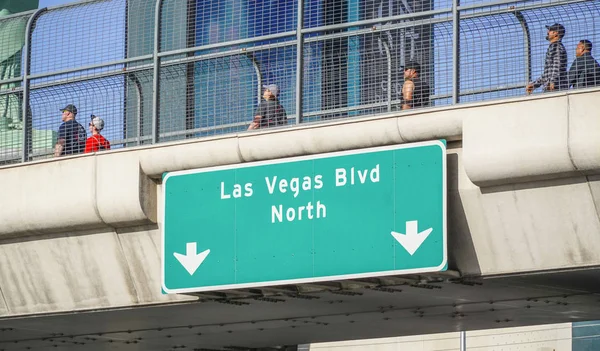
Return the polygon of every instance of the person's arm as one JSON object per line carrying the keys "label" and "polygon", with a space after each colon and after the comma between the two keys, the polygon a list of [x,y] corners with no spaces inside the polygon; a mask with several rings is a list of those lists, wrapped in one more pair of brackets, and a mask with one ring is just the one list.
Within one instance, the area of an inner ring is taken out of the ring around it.
{"label": "person's arm", "polygon": [[412,104],[414,93],[414,82],[413,82],[409,80],[405,81],[402,87],[402,93],[403,97],[402,110],[404,110],[411,109],[413,104]]}
{"label": "person's arm", "polygon": [[250,124],[248,128],[248,130],[250,130],[259,129],[260,125],[260,121],[264,115],[264,104],[261,102],[257,108],[254,114],[253,120]]}
{"label": "person's arm", "polygon": [[59,127],[59,129],[57,143],[55,144],[54,151],[54,157],[59,157],[61,156],[64,149],[64,146],[66,142],[66,133],[65,126],[64,124]]}
{"label": "person's arm", "polygon": [[596,86],[600,85],[600,64],[595,60],[593,60],[594,64],[594,70],[592,82],[592,86]]}
{"label": "person's arm", "polygon": [[59,157],[61,156],[64,149],[65,141],[65,139],[58,139],[57,143],[55,144],[54,151],[54,157]]}

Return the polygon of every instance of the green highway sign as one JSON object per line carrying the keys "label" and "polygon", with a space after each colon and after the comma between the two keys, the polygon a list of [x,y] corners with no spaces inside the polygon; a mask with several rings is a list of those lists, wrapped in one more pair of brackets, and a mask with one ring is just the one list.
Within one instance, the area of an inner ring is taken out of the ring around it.
{"label": "green highway sign", "polygon": [[446,150],[444,141],[431,141],[243,164],[168,173],[163,180],[162,267],[162,287],[166,293],[179,293],[254,287],[428,272],[443,271],[447,265],[446,206]]}

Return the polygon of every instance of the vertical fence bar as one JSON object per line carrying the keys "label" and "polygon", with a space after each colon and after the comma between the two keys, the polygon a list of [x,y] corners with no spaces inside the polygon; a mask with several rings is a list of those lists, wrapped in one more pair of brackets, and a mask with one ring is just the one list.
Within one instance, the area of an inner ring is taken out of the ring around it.
{"label": "vertical fence bar", "polygon": [[161,33],[160,31],[162,7],[162,0],[156,0],[154,30],[154,39],[153,58],[154,62],[153,73],[153,94],[152,117],[152,143],[155,144],[159,142],[159,118],[160,100],[160,59],[159,55],[161,42],[160,37]]}
{"label": "vertical fence bar", "polygon": [[257,92],[257,102],[259,105],[261,101],[263,80],[262,79],[262,75],[259,62],[256,58],[253,53],[247,53],[246,55],[252,62],[257,78],[258,85]]}
{"label": "vertical fence bar", "polygon": [[453,0],[452,7],[452,15],[453,19],[452,32],[452,53],[453,57],[452,78],[452,104],[456,104],[459,103],[460,97],[460,59],[459,55],[460,49],[460,22],[460,14],[459,12],[460,0]]}
{"label": "vertical fence bar", "polygon": [[128,74],[128,77],[135,85],[137,93],[137,146],[141,145],[142,140],[142,136],[143,130],[142,131],[143,121],[143,113],[142,115],[143,107],[143,94],[142,85],[138,78],[133,74]]}
{"label": "vertical fence bar", "polygon": [[29,157],[29,140],[31,136],[29,132],[30,121],[28,120],[29,114],[30,85],[29,81],[31,57],[31,42],[32,28],[33,24],[39,15],[47,10],[45,6],[44,8],[39,9],[30,16],[26,25],[24,51],[23,73],[22,84],[22,131],[22,162],[27,162]]}
{"label": "vertical fence bar", "polygon": [[466,351],[466,333],[465,331],[461,331],[460,334],[460,351]]}
{"label": "vertical fence bar", "polygon": [[386,53],[387,65],[387,111],[391,113],[392,107],[392,63],[391,54],[387,40],[382,40],[382,42],[384,49]]}
{"label": "vertical fence bar", "polygon": [[[185,92],[186,96],[185,119],[185,129],[188,130],[194,129],[196,125],[196,100],[195,73],[195,62],[186,63],[186,83]],[[187,0],[186,3],[187,16],[186,31],[186,49],[192,47],[196,46],[197,34],[196,28],[198,17],[197,13],[198,5],[196,0]],[[191,57],[195,56],[195,52],[188,52],[185,57]],[[193,138],[195,134],[186,134],[184,138]]]}
{"label": "vertical fence bar", "polygon": [[296,76],[296,124],[302,123],[303,105],[303,48],[304,40],[302,31],[303,27],[304,13],[304,0],[297,0],[297,18],[296,41],[297,39],[296,48],[297,55]]}
{"label": "vertical fence bar", "polygon": [[[361,69],[360,71],[361,61],[360,37],[351,35],[347,37],[347,67],[346,71],[347,93],[347,106],[350,107],[361,105]],[[360,15],[361,14],[360,5],[361,0],[347,0],[347,23],[357,22],[361,20]],[[348,117],[357,116],[361,113],[359,110],[352,109],[347,112]],[[360,29],[360,27],[348,27],[347,30],[349,34],[353,31]]]}
{"label": "vertical fence bar", "polygon": [[515,11],[514,15],[520,23],[523,30],[524,37],[525,55],[526,55],[525,60],[525,74],[527,82],[528,83],[532,81],[531,74],[531,46],[530,33],[526,19],[520,11]]}

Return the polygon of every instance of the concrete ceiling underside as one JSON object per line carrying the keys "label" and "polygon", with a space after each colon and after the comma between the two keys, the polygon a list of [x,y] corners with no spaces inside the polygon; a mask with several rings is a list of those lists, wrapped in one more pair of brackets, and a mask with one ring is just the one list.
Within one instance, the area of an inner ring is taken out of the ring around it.
{"label": "concrete ceiling underside", "polygon": [[107,310],[91,311],[0,320],[0,350],[234,350],[263,348],[328,341],[425,334],[466,330],[487,329],[600,319],[600,268],[586,270],[482,279],[453,278],[451,274],[371,279],[200,294],[197,302]]}

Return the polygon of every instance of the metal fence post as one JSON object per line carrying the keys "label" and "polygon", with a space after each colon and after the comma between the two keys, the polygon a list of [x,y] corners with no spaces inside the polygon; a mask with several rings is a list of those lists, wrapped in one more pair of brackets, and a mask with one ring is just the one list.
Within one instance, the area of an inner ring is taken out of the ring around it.
{"label": "metal fence post", "polygon": [[159,142],[159,130],[160,90],[160,59],[159,55],[160,49],[160,31],[162,8],[162,0],[156,0],[155,14],[154,31],[153,65],[153,83],[152,128],[152,143],[155,144]]}
{"label": "metal fence post", "polygon": [[303,107],[303,47],[304,41],[302,29],[303,29],[303,22],[304,18],[303,14],[304,8],[304,0],[297,0],[297,18],[296,41],[297,39],[296,48],[297,53],[296,78],[296,124],[302,123]]}
{"label": "metal fence post", "polygon": [[262,99],[262,86],[263,84],[262,75],[259,62],[258,61],[254,55],[254,53],[246,53],[246,55],[252,62],[257,78],[258,85],[257,90],[257,102],[259,105]]}
{"label": "metal fence post", "polygon": [[23,77],[22,80],[22,134],[22,162],[27,162],[29,157],[29,140],[31,136],[29,132],[29,128],[30,124],[29,117],[30,84],[29,81],[31,57],[31,37],[33,24],[39,15],[48,9],[45,7],[39,9],[30,16],[26,26],[24,50]]}
{"label": "metal fence post", "polygon": [[392,65],[391,54],[387,40],[383,39],[382,42],[384,49],[386,53],[387,65],[387,111],[391,113],[392,107]]}
{"label": "metal fence post", "polygon": [[143,107],[143,94],[142,85],[138,78],[133,74],[128,74],[128,78],[135,84],[137,95],[137,146],[141,145],[143,129],[142,130],[143,122],[143,115],[142,111]]}
{"label": "metal fence post", "polygon": [[460,0],[453,0],[452,7],[452,14],[453,20],[452,31],[453,35],[452,40],[452,53],[453,57],[452,80],[452,104],[456,104],[459,103],[460,97],[460,59],[459,55],[460,51],[460,14],[459,12]]}
{"label": "metal fence post", "polygon": [[532,80],[531,75],[531,46],[530,33],[526,19],[520,11],[515,11],[514,15],[520,23],[523,30],[524,37],[525,55],[526,55],[525,60],[525,75],[528,84]]}
{"label": "metal fence post", "polygon": [[461,331],[460,334],[460,351],[466,351],[466,333],[465,331]]}

